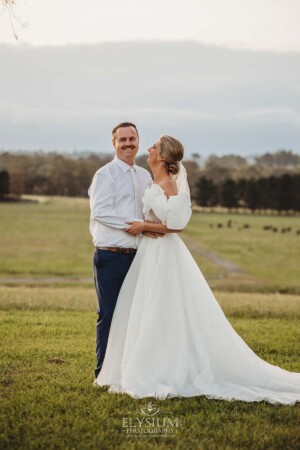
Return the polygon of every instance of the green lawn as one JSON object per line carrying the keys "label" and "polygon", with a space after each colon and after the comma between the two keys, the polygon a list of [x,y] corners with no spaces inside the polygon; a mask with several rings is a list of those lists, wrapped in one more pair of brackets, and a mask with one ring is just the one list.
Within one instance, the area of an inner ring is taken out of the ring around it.
{"label": "green lawn", "polygon": [[[91,277],[91,263],[92,245],[88,228],[89,214],[88,200],[84,199],[44,197],[42,203],[30,204],[0,204],[0,242],[1,246],[0,277],[21,276],[47,277],[56,276]],[[285,290],[300,289],[300,274],[298,260],[300,249],[300,236],[296,234],[296,229],[300,228],[300,217],[292,217],[237,215],[210,213],[194,213],[188,228],[181,236],[191,238],[202,246],[239,265],[246,273],[258,280],[260,285]],[[210,279],[219,278],[218,287],[228,284],[224,270],[203,256],[194,254],[204,274]],[[263,225],[270,224],[279,228],[291,226],[293,232],[284,234],[277,232],[263,231]],[[225,226],[229,218],[233,220],[232,229]],[[244,229],[243,224],[250,224],[250,229]],[[224,226],[220,229],[215,226],[221,222]]]}
{"label": "green lawn", "polygon": [[[245,214],[211,213],[194,213],[192,219],[184,234],[211,251],[215,252],[240,266],[246,273],[245,279],[250,274],[253,278],[254,289],[268,288],[285,291],[300,292],[300,235],[295,234],[300,227],[300,217],[278,216],[269,216]],[[263,230],[264,225],[271,225],[277,228],[277,233]],[[281,229],[291,227],[291,232],[282,233]],[[229,219],[233,222],[231,228],[226,227]],[[217,285],[222,289],[222,282],[226,284],[226,278]],[[217,224],[222,224],[222,228],[217,228]],[[249,225],[249,228],[245,229],[243,225]],[[243,275],[239,283],[243,284]],[[218,273],[222,275],[220,268]]]}
{"label": "green lawn", "polygon": [[[175,399],[154,402],[163,415],[179,421],[176,436],[127,436],[123,418],[141,417],[141,408],[146,408],[147,400],[134,400],[124,395],[109,394],[105,388],[93,389],[95,313],[96,295],[90,281],[68,287],[71,277],[92,279],[91,260],[93,249],[88,228],[89,208],[87,199],[57,198],[43,197],[36,203],[0,204],[0,331],[1,335],[0,372],[0,449],[124,449],[251,449],[300,449],[300,403],[293,407],[276,406],[265,403],[252,404],[209,400],[205,398]],[[191,222],[181,236],[192,240],[191,251],[211,285],[219,287],[216,296],[232,324],[254,351],[269,362],[300,373],[300,347],[300,295],[275,294],[279,290],[294,293],[300,293],[300,271],[299,267],[300,237],[295,231],[300,228],[300,218],[290,217],[239,215],[211,213],[194,213]],[[211,251],[239,265],[244,272],[231,274],[198,252],[200,247]],[[263,231],[263,226],[270,224],[279,228],[292,226],[292,233]],[[37,286],[5,286],[7,278],[14,279],[25,277],[24,285],[32,284]],[[225,292],[224,289],[258,290],[262,293]],[[234,221],[231,229],[226,224],[229,218]],[[50,286],[50,277],[57,277],[54,285]],[[244,224],[250,224],[250,229],[242,228]],[[222,222],[223,228],[215,227]],[[40,280],[45,286],[37,285]]]}
{"label": "green lawn", "polygon": [[25,203],[0,203],[0,246],[1,250],[0,269],[0,276],[41,276],[45,277],[54,276],[91,276],[92,261],[91,257],[93,248],[89,231],[89,207],[87,199],[59,197],[44,197],[42,203],[29,204]]}
{"label": "green lawn", "polygon": [[[140,409],[147,407],[147,400],[135,400],[125,395],[108,394],[105,388],[92,387],[94,363],[95,295],[93,288],[17,287],[2,287],[0,288],[1,344],[0,449],[125,449],[254,449],[300,449],[300,404],[293,406],[279,406],[262,403],[253,404],[210,400],[202,397],[186,399],[176,398],[162,401],[154,400],[154,405],[160,409],[163,416],[178,420],[177,433],[173,436],[128,436],[124,427],[123,418],[141,417]],[[260,357],[289,370],[300,371],[300,331],[299,327],[300,309],[300,296],[272,294],[226,293],[215,293],[234,327]]]}
{"label": "green lawn", "polygon": [[[237,290],[263,290],[300,293],[300,266],[299,262],[300,246],[300,235],[295,234],[300,227],[300,217],[287,217],[194,212],[189,225],[181,235],[193,240],[190,248],[201,269],[213,287],[228,289],[233,288]],[[59,197],[39,197],[40,203],[35,204],[15,203],[0,203],[0,279],[15,277],[29,277],[44,279],[46,285],[50,277],[60,277],[62,283],[67,283],[66,277],[92,278],[92,256],[93,248],[88,227],[89,219],[89,207],[87,199]],[[239,265],[244,273],[232,275],[198,252],[193,251],[193,242]],[[278,232],[263,231],[263,226],[269,224],[278,227]],[[279,231],[284,227],[292,227],[292,232],[283,234]],[[226,224],[230,218],[233,222],[232,228],[227,228]],[[217,223],[222,223],[223,228],[216,228]],[[249,230],[242,227],[246,224],[250,224]]]}

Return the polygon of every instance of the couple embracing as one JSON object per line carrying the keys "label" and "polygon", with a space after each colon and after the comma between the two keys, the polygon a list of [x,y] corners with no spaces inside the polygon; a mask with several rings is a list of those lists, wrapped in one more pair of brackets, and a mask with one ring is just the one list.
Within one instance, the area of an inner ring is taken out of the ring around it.
{"label": "couple embracing", "polygon": [[94,278],[99,304],[96,331],[96,351],[97,361],[95,385],[109,385],[111,392],[127,393],[135,398],[153,397],[164,398],[177,396],[188,397],[202,395],[211,398],[252,402],[265,400],[271,403],[292,404],[300,400],[300,374],[292,373],[263,361],[247,345],[230,325],[196,263],[177,233],[185,228],[191,216],[191,203],[186,172],[181,162],[184,152],[182,144],[176,139],[169,136],[162,136],[149,150],[148,163],[153,175],[153,180],[145,169],[135,165],[135,157],[138,151],[139,137],[135,124],[124,122],[113,128],[112,139],[115,150],[115,159],[96,172],[89,190],[91,212],[90,229],[95,247],[94,260]]}

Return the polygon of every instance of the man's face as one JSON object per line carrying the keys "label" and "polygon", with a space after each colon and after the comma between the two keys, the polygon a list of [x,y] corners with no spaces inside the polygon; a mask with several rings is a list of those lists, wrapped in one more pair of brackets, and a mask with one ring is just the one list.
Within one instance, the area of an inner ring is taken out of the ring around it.
{"label": "man's face", "polygon": [[136,154],[137,154],[139,146],[139,142],[138,137],[136,130],[132,127],[121,127],[117,129],[113,138],[113,144],[115,148],[116,154],[117,157],[124,162],[130,165],[134,164]]}

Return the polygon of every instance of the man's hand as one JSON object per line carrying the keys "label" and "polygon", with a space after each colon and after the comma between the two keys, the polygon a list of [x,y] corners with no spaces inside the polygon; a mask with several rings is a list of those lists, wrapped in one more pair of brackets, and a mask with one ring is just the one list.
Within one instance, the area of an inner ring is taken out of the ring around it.
{"label": "man's hand", "polygon": [[124,231],[131,235],[136,236],[143,233],[144,231],[144,222],[140,222],[128,221],[129,222],[124,222],[126,223],[130,225],[130,226],[124,229]]}

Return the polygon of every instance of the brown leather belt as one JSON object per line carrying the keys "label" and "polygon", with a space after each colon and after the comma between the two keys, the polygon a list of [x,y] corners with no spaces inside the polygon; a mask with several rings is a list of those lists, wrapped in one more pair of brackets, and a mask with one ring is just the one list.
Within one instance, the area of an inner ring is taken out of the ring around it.
{"label": "brown leather belt", "polygon": [[132,254],[136,253],[137,250],[133,248],[129,248],[111,247],[96,247],[96,249],[108,251],[113,252],[115,252],[127,254]]}

